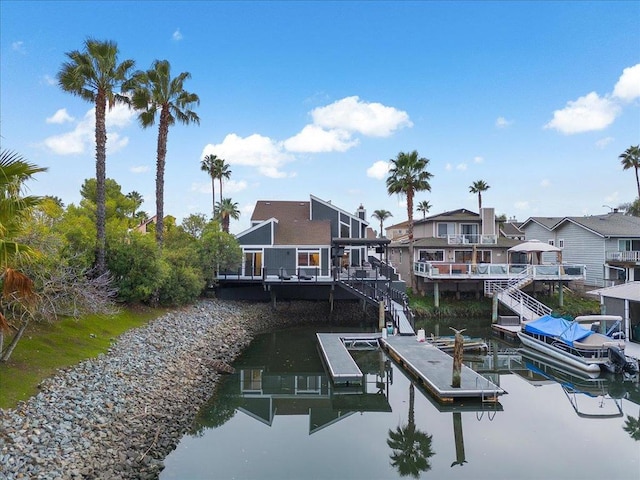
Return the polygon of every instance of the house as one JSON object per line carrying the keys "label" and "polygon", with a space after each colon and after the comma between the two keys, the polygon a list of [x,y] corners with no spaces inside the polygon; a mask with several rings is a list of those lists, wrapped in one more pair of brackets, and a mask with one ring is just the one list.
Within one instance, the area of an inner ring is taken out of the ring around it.
{"label": "house", "polygon": [[[148,233],[155,232],[155,226],[157,222],[157,215],[155,215],[142,222],[137,226],[133,228],[134,231],[145,234]],[[170,228],[176,225],[176,218],[170,215],[164,216],[164,221],[165,229]]]}
{"label": "house", "polygon": [[520,228],[524,233],[527,240],[536,239],[556,246],[562,249],[562,262],[586,265],[585,285],[603,287],[640,279],[640,218],[626,215],[615,210],[607,214],[579,217],[532,217],[523,222]]}
{"label": "house", "polygon": [[524,241],[525,240],[525,236],[524,232],[520,228],[523,222],[518,222],[513,219],[510,219],[505,222],[499,222],[499,232],[501,236],[512,239]]}
{"label": "house", "polygon": [[330,277],[335,260],[339,256],[342,263],[351,266],[358,266],[367,260],[368,241],[367,236],[371,234],[366,217],[366,211],[361,205],[354,215],[330,203],[312,195],[309,201],[258,201],[251,217],[251,227],[236,236],[243,252],[242,275],[248,277],[258,277],[280,275],[284,272],[291,274]]}
{"label": "house", "polygon": [[409,221],[404,221],[385,228],[385,237],[391,240],[395,240],[408,235],[408,229]]}
{"label": "house", "polygon": [[409,241],[407,236],[394,240],[390,245],[389,260],[406,282],[411,282],[411,269],[416,262],[425,266],[425,270],[417,275],[417,288],[427,290],[432,289],[435,282],[439,283],[448,277],[453,281],[441,285],[442,289],[452,288],[458,293],[465,290],[478,292],[482,287],[482,280],[474,277],[479,264],[508,264],[508,250],[520,241],[503,237],[498,234],[498,225],[493,208],[482,208],[480,214],[464,209],[458,209],[437,214],[414,221],[414,247],[413,258],[409,258]]}
{"label": "house", "polygon": [[609,315],[619,315],[623,318],[625,336],[628,340],[636,343],[640,343],[640,281],[635,281],[586,292],[599,297],[601,306],[601,313]]}

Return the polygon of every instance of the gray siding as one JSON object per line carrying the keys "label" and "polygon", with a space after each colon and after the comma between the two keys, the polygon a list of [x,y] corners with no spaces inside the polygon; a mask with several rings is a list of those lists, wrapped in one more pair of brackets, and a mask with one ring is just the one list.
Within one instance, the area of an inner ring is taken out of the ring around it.
{"label": "gray siding", "polygon": [[289,275],[295,274],[297,260],[295,248],[269,248],[264,250],[264,263],[267,275],[277,275],[280,268],[286,269]]}
{"label": "gray siding", "polygon": [[239,244],[244,246],[257,245],[271,245],[271,228],[272,224],[270,223],[261,227],[238,238]]}
{"label": "gray siding", "polygon": [[570,222],[566,222],[556,230],[556,242],[561,239],[564,240],[563,256],[562,257],[563,263],[583,264],[586,265],[586,277],[585,284],[591,286],[604,286],[603,274],[604,256],[604,239],[601,237],[585,229]]}
{"label": "gray siding", "polygon": [[312,199],[311,202],[311,210],[312,220],[329,220],[331,224],[331,237],[339,237],[338,213],[335,209],[321,203],[317,201]]}

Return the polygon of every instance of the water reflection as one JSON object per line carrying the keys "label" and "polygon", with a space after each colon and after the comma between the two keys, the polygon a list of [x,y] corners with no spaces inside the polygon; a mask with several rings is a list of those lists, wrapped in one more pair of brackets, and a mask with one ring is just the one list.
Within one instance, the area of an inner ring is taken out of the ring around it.
{"label": "water reflection", "polygon": [[[637,448],[617,441],[623,434],[630,442],[640,440],[640,416],[624,415],[624,407],[640,405],[640,390],[637,382],[626,382],[619,377],[590,377],[547,363],[523,349],[488,338],[489,354],[465,354],[464,363],[509,392],[498,402],[486,403],[478,401],[440,403],[411,379],[380,350],[363,350],[351,352],[364,375],[361,386],[334,388],[317,350],[315,330],[294,329],[260,336],[234,365],[236,373],[225,377],[211,400],[200,412],[189,436],[166,461],[167,468],[160,478],[211,478],[211,468],[216,468],[216,478],[395,478],[409,476],[415,478],[541,478],[568,475],[596,478],[607,472],[617,478],[635,478],[638,470]],[[577,464],[568,460],[584,457],[584,451],[576,439],[583,437],[597,449],[615,442],[619,457],[612,471],[610,465]],[[558,470],[556,465],[538,465],[531,471],[521,468],[531,455],[553,455],[562,444],[568,470]],[[197,448],[188,438],[201,439],[205,446]],[[562,403],[576,420],[566,417]],[[286,471],[277,468],[278,461],[288,466]],[[256,431],[256,424],[267,428]],[[594,418],[606,421],[590,422]]]}

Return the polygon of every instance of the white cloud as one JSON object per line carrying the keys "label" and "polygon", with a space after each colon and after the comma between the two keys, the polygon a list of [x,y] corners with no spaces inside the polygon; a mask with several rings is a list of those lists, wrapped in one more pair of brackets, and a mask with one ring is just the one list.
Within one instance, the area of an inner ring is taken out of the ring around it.
{"label": "white cloud", "polygon": [[497,118],[495,122],[495,126],[498,128],[505,128],[509,126],[514,122],[509,120],[508,120],[504,117],[501,116]]}
{"label": "white cloud", "polygon": [[179,41],[183,39],[183,35],[181,33],[179,27],[172,35],[172,39],[175,41]]}
{"label": "white cloud", "polygon": [[131,166],[129,170],[133,173],[137,174],[141,173],[145,173],[149,171],[150,169],[150,167],[146,165],[142,165],[140,166]]}
{"label": "white cloud", "polygon": [[65,108],[57,110],[51,117],[46,118],[46,123],[53,124],[60,124],[73,121],[74,117],[70,116]]}
{"label": "white cloud", "polygon": [[614,141],[614,138],[609,136],[596,141],[595,145],[599,148],[603,149],[604,148],[608,145]]}
{"label": "white cloud", "polygon": [[543,179],[540,183],[540,187],[545,188],[547,188],[551,186],[551,183],[549,179]]}
{"label": "white cloud", "polygon": [[[74,130],[66,133],[49,137],[44,140],[44,145],[54,153],[60,155],[67,155],[83,153],[95,145],[95,109],[90,109],[80,121],[78,121]],[[115,130],[128,126],[136,113],[126,105],[117,105],[106,113],[107,141],[107,152],[113,153],[125,147],[128,143],[128,137],[123,137]]]}
{"label": "white cloud", "polygon": [[616,206],[620,203],[620,199],[619,192],[614,192],[610,194],[606,196],[605,195],[604,202],[609,204],[613,204]]}
{"label": "white cloud", "polygon": [[388,173],[389,169],[389,163],[384,161],[376,161],[373,165],[366,170],[367,176],[373,178],[380,180],[386,177]]}
{"label": "white cloud", "polygon": [[484,158],[481,156],[477,156],[473,158],[474,163],[480,164],[484,162]]}
{"label": "white cloud", "polygon": [[26,51],[23,41],[16,41],[12,43],[12,50],[25,55]]}
{"label": "white cloud", "polygon": [[214,154],[224,159],[231,165],[237,165],[253,167],[257,168],[261,174],[271,178],[282,178],[290,175],[280,170],[285,164],[294,160],[293,156],[283,151],[282,145],[267,137],[256,134],[243,138],[233,133],[227,135],[221,144],[207,144],[204,148],[202,154],[202,158],[209,154]]}
{"label": "white cloud", "polygon": [[311,112],[314,124],[329,130],[336,129],[359,133],[366,136],[383,137],[389,136],[400,128],[414,126],[406,112],[377,103],[368,103],[360,100],[358,95],[344,98],[324,107],[318,107]]}
{"label": "white cloud", "polygon": [[358,144],[358,140],[352,140],[349,132],[337,129],[330,130],[326,130],[316,125],[306,125],[300,133],[284,141],[284,148],[289,151],[296,152],[307,152],[312,153],[338,151],[343,152]]}
{"label": "white cloud", "polygon": [[466,171],[467,169],[467,165],[464,163],[460,163],[462,164],[458,164],[455,168],[460,171]]}
{"label": "white cloud", "polygon": [[445,166],[445,170],[447,171],[451,171],[453,168],[452,164],[448,163]]}
{"label": "white cloud", "polygon": [[519,210],[525,210],[529,208],[529,202],[527,201],[518,201],[514,203],[514,207]]}
{"label": "white cloud", "polygon": [[57,85],[57,80],[53,77],[47,74],[45,74],[42,79],[45,84],[48,85],[52,86]]}
{"label": "white cloud", "polygon": [[246,190],[248,186],[247,182],[243,180],[238,181],[232,180],[223,180],[223,195],[227,196],[227,194],[232,194],[240,192]]}
{"label": "white cloud", "polygon": [[554,111],[554,118],[543,127],[547,129],[554,129],[565,134],[572,134],[604,129],[612,123],[620,112],[620,107],[609,99],[605,97],[600,97],[596,92],[592,92],[584,96],[579,98],[575,101],[569,101],[564,109]]}
{"label": "white cloud", "polygon": [[622,74],[614,87],[613,96],[627,102],[633,101],[635,99],[640,98],[640,64],[635,65],[624,69]]}

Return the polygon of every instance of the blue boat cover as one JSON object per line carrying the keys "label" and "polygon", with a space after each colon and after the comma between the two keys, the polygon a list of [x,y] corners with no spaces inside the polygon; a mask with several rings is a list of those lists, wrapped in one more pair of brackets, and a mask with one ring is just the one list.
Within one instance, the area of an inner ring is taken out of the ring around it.
{"label": "blue boat cover", "polygon": [[579,341],[589,336],[594,332],[586,328],[579,323],[562,318],[545,315],[536,320],[530,322],[525,325],[524,330],[530,333],[558,338],[568,345],[573,347],[573,341]]}

